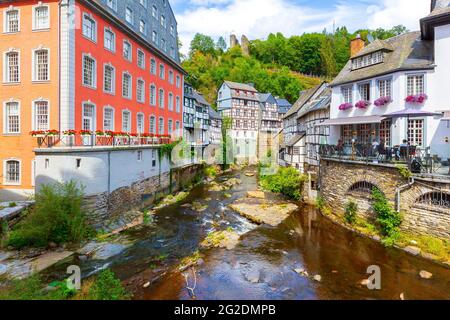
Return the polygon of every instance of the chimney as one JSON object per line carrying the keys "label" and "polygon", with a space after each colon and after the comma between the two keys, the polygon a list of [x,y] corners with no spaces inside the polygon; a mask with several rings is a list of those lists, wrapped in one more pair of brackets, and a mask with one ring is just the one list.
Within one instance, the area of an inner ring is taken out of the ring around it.
{"label": "chimney", "polygon": [[351,40],[350,46],[351,52],[350,56],[352,57],[356,55],[365,47],[365,43],[363,39],[362,41],[360,34],[358,34],[355,39]]}

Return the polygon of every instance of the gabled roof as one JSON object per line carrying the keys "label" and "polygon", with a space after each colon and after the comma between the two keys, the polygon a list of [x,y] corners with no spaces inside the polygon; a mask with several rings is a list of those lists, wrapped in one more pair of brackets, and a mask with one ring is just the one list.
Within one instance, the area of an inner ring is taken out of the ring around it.
{"label": "gabled roof", "polygon": [[209,114],[210,118],[215,119],[222,119],[222,117],[220,113],[215,110],[210,106],[209,107]]}
{"label": "gabled roof", "polygon": [[293,105],[290,102],[285,99],[281,98],[282,99],[276,99],[278,105],[284,107],[290,107]]}
{"label": "gabled roof", "polygon": [[303,132],[300,132],[300,133],[293,136],[286,144],[287,147],[291,147],[298,143],[305,135],[307,133]]}
{"label": "gabled roof", "polygon": [[199,104],[205,105],[208,106],[210,105],[201,94],[194,90],[193,96]]}
{"label": "gabled roof", "polygon": [[253,92],[257,93],[258,92],[255,87],[252,86],[248,84],[239,83],[228,81],[224,81],[224,82],[229,88],[237,90],[241,90],[246,91]]}
{"label": "gabled roof", "polygon": [[[402,70],[417,70],[430,69],[434,68],[433,41],[421,40],[421,32],[410,32],[385,40],[385,46],[392,47],[393,51],[385,53],[384,61],[381,63],[362,68],[356,70],[352,70],[352,61],[350,60],[330,85],[333,86],[354,82]],[[366,47],[366,52],[371,51],[372,47],[377,47],[381,44],[375,42]]]}
{"label": "gabled roof", "polygon": [[307,103],[299,110],[297,114],[298,118],[300,118],[306,115],[311,112],[320,110],[324,110],[330,107],[331,99],[332,92],[329,86],[325,86],[327,87],[322,87],[322,91],[318,96],[317,98],[313,99]]}
{"label": "gabled roof", "polygon": [[364,56],[368,54],[376,52],[382,50],[392,52],[390,51],[394,51],[394,49],[392,45],[386,41],[385,41],[377,39],[374,41],[369,45],[363,49],[357,54],[350,58],[352,58],[352,59]]}
{"label": "gabled roof", "polygon": [[321,83],[321,84],[309,89],[302,91],[300,96],[298,100],[297,100],[289,111],[285,114],[283,118],[287,118],[297,113],[303,105],[309,101],[323,85],[325,83]]}

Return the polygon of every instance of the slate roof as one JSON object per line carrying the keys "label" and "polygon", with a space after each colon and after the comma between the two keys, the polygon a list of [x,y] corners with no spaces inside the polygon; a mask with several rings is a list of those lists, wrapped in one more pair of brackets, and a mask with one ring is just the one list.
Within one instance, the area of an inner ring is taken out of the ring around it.
{"label": "slate roof", "polygon": [[349,83],[378,76],[402,70],[430,69],[434,68],[433,41],[421,40],[421,32],[410,32],[386,40],[376,41],[367,46],[364,50],[367,53],[372,51],[373,49],[383,47],[388,48],[393,50],[385,54],[384,62],[356,70],[352,70],[352,61],[350,60],[330,85],[333,86]]}
{"label": "slate roof", "polygon": [[321,84],[316,86],[312,88],[302,91],[300,96],[298,100],[296,101],[292,107],[284,116],[284,118],[287,118],[297,113],[304,104],[308,102],[311,98],[320,88],[323,84],[324,83]]}
{"label": "slate roof", "polygon": [[220,113],[215,110],[210,106],[209,107],[209,114],[210,118],[215,119],[222,119],[222,117]]}
{"label": "slate roof", "polygon": [[237,90],[241,90],[246,91],[253,92],[257,93],[258,91],[252,86],[248,84],[239,83],[228,81],[224,81],[224,82],[229,88]]}
{"label": "slate roof", "polygon": [[199,103],[203,105],[209,106],[210,105],[201,94],[194,90],[193,96],[197,101]]}
{"label": "slate roof", "polygon": [[394,47],[389,43],[386,41],[384,41],[377,39],[374,41],[368,46],[364,48],[357,54],[352,57],[352,59],[360,57],[374,52],[382,50],[392,52],[390,51],[394,51]]}
{"label": "slate roof", "polygon": [[329,108],[331,101],[331,97],[332,93],[330,87],[325,87],[320,95],[315,99],[307,103],[299,110],[297,114],[298,118],[302,117],[307,114],[314,111],[323,110]]}
{"label": "slate roof", "polygon": [[295,145],[297,143],[304,137],[306,133],[304,132],[300,132],[300,133],[293,136],[286,144],[286,146],[290,147]]}

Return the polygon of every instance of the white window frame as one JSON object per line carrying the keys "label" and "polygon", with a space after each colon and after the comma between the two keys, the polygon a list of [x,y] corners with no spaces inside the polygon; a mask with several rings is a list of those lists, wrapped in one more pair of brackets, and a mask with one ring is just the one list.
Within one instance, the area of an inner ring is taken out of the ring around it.
{"label": "white window frame", "polygon": [[[20,186],[22,183],[22,160],[17,158],[8,158],[3,160],[3,185],[10,186]],[[7,163],[11,161],[15,161],[19,163],[19,181],[17,182],[9,182],[7,179]]]}
{"label": "white window frame", "polygon": [[[31,124],[32,130],[49,130],[51,127],[51,112],[50,99],[39,98],[37,99],[36,99],[31,102],[32,118],[32,122]],[[47,104],[47,111],[48,115],[47,128],[43,129],[38,129],[37,126],[37,120],[36,103],[38,103],[39,102],[46,102]]]}
{"label": "white window frame", "polygon": [[170,111],[174,111],[175,99],[174,94],[171,92],[169,92],[168,97],[168,110]]}
{"label": "white window frame", "polygon": [[[127,6],[125,9],[125,17],[124,15],[125,21],[129,24],[134,25],[134,10],[131,8]],[[128,12],[132,13],[131,14],[131,20],[130,22],[127,18],[128,16]]]}
{"label": "white window frame", "polygon": [[[83,53],[82,56],[82,84],[83,86],[88,88],[95,89],[97,88],[97,60],[89,53]],[[85,57],[92,59],[94,61],[93,74],[93,85],[85,84],[84,79],[85,78],[84,76],[85,68],[84,70],[85,61]]]}
{"label": "white window frame", "polygon": [[[426,87],[427,83],[426,82],[426,73],[408,73],[410,74],[406,74],[406,96],[412,95],[416,95],[427,92]],[[417,87],[417,79],[418,77],[422,77],[422,86],[423,92],[418,92]],[[413,93],[409,92],[409,79],[410,77],[414,77],[415,78],[413,86]]]}
{"label": "white window frame", "polygon": [[[12,34],[19,33],[21,30],[21,15],[20,8],[16,7],[15,7],[11,5],[3,10],[3,33],[8,34]],[[9,12],[11,12],[12,11],[17,11],[18,13],[18,30],[13,32],[8,30],[7,17]]]}
{"label": "white window frame", "polygon": [[[116,68],[110,63],[105,63],[103,67],[103,92],[107,94],[114,95],[115,95],[116,89]],[[106,80],[105,82],[106,68],[108,67],[112,68],[111,82],[111,91],[107,91],[105,88]]]}
{"label": "white window frame", "polygon": [[[32,52],[32,81],[35,82],[48,82],[52,79],[50,78],[51,72],[51,58],[50,49],[46,47],[38,47],[40,48],[33,49]],[[38,79],[37,64],[36,55],[38,51],[45,51],[43,50],[47,51],[47,57],[48,61],[47,70],[47,80],[40,80]]]}
{"label": "white window frame", "polygon": [[[387,97],[391,97],[392,99],[393,87],[393,80],[390,76],[389,78],[383,78],[377,79],[377,94],[378,98]],[[382,82],[386,83],[384,84],[383,95],[382,93],[381,84]],[[389,86],[385,85],[388,83],[386,82],[389,82]],[[389,94],[386,93],[389,91]]]}
{"label": "white window frame", "polygon": [[[360,100],[369,101],[371,101],[372,97],[372,86],[371,82],[360,82],[362,83],[358,83],[357,87],[358,89],[358,93]],[[367,94],[369,99],[364,99],[367,97],[363,97],[363,94],[365,93]],[[367,92],[364,92],[366,90],[362,87],[364,86],[368,86]]]}
{"label": "white window frame", "polygon": [[[115,108],[109,105],[105,106],[104,105],[103,112],[103,119],[102,126],[104,131],[114,131],[115,129]],[[106,112],[107,111],[112,111],[111,128],[106,128],[105,126],[105,122],[106,116],[105,118]]]}
{"label": "white window frame", "polygon": [[[38,3],[40,4],[33,6],[32,11],[32,30],[35,31],[44,31],[50,29],[50,21],[51,17],[50,10],[50,6],[41,2]],[[46,26],[42,27],[43,28],[38,28],[36,25],[37,22],[36,19],[37,10],[40,8],[44,8],[45,6],[47,9],[48,16],[47,18],[47,22]]]}
{"label": "white window frame", "polygon": [[[157,132],[157,117],[154,115],[150,115],[149,120],[149,133],[154,134],[158,133]],[[152,128],[152,119],[154,120],[153,123],[153,131]]]}
{"label": "white window frame", "polygon": [[[122,130],[124,132],[131,133],[132,131],[132,112],[130,110],[126,109],[124,110],[122,110],[122,116],[121,120]],[[127,125],[129,126],[129,127],[127,131],[124,127],[124,115],[126,112],[129,116]]]}
{"label": "white window frame", "polygon": [[[122,54],[124,59],[130,62],[132,62],[133,58],[133,46],[131,42],[125,39],[124,38],[123,43]],[[129,57],[125,56],[125,45],[126,43],[129,44],[130,48],[130,50]]]}
{"label": "white window frame", "polygon": [[[342,86],[341,89],[342,102],[345,103],[353,103],[353,86]],[[348,98],[350,99],[347,99],[345,90],[348,90]]]}
{"label": "white window frame", "polygon": [[[146,84],[144,79],[142,78],[138,78],[136,82],[136,98],[137,102],[141,103],[145,103],[146,97]],[[138,95],[139,89],[139,83],[142,83],[141,92],[141,98],[139,98],[139,93]]]}
{"label": "white window frame", "polygon": [[[19,84],[21,81],[21,54],[20,50],[15,49],[11,49],[3,53],[3,83],[8,84]],[[17,53],[18,55],[18,81],[10,81],[9,76],[9,71],[8,54],[10,54],[11,53]]]}
{"label": "white window frame", "polygon": [[[138,112],[136,115],[136,133],[140,134],[145,133],[145,114],[141,112]],[[140,131],[139,121],[140,117],[142,120],[142,126]]]}
{"label": "white window frame", "polygon": [[180,96],[176,96],[175,101],[175,106],[176,110],[174,110],[178,113],[182,112],[181,111],[181,100]]}
{"label": "white window frame", "polygon": [[151,58],[150,63],[150,72],[152,75],[156,75],[157,73],[157,63],[155,59],[153,58]]}
{"label": "white window frame", "polygon": [[107,0],[106,3],[106,5],[110,8],[115,11],[117,11],[117,0]]}
{"label": "white window frame", "polygon": [[[158,102],[158,97],[157,99],[158,94],[158,90],[155,84],[153,83],[152,83],[149,88],[149,93],[150,105],[153,106],[157,106]],[[152,87],[154,90],[154,94],[152,98],[152,95]]]}
{"label": "white window frame", "polygon": [[158,107],[161,109],[165,109],[165,90],[162,88],[161,87],[158,91]]}
{"label": "white window frame", "polygon": [[[147,35],[147,25],[145,21],[141,19],[139,22],[139,30],[142,35]],[[142,29],[143,27],[143,31]]]}
{"label": "white window frame", "polygon": [[[104,48],[109,51],[113,53],[117,52],[116,51],[116,35],[114,31],[110,27],[106,26],[104,29]],[[109,32],[111,33],[113,38],[112,39],[112,43],[113,47],[112,49],[107,47],[106,44],[106,36],[107,32]]]}
{"label": "white window frame", "polygon": [[81,126],[82,130],[89,130],[84,128],[84,122],[85,116],[84,109],[86,105],[92,106],[93,108],[93,114],[91,118],[90,117],[91,123],[91,129],[89,129],[90,131],[95,132],[97,127],[96,123],[97,121],[97,109],[96,104],[89,100],[87,101],[82,102],[82,119]]}
{"label": "white window frame", "polygon": [[[98,33],[98,25],[97,21],[92,14],[84,12],[83,14],[82,23],[82,36],[92,42],[97,43]],[[84,29],[84,22],[86,18],[91,19],[94,25],[93,28],[93,39],[89,36],[85,34]]]}
{"label": "white window frame", "polygon": [[[4,102],[3,105],[3,134],[5,135],[9,135],[13,136],[16,135],[20,135],[22,131],[22,127],[21,122],[22,122],[21,111],[21,102],[18,100],[11,99],[9,100]],[[8,127],[9,129],[8,123],[8,119],[6,110],[7,106],[10,103],[17,103],[18,107],[18,122],[19,128],[18,132],[9,132]]]}
{"label": "white window frame", "polygon": [[159,67],[159,75],[160,79],[165,80],[166,71],[165,69],[165,65],[161,63]]}
{"label": "white window frame", "polygon": [[163,117],[159,117],[158,120],[158,129],[157,133],[162,135],[164,134],[165,126],[164,119]]}
{"label": "white window frame", "polygon": [[[137,63],[138,67],[145,70],[146,66],[146,57],[145,53],[142,49],[138,48],[137,51]],[[142,64],[139,63],[139,56],[140,52],[142,55]]]}
{"label": "white window frame", "polygon": [[[121,85],[122,96],[123,98],[131,100],[133,96],[133,79],[132,75],[128,71],[124,71],[122,74],[122,87]],[[128,85],[129,96],[124,95],[124,83],[125,75],[128,75],[130,80],[129,87]]]}

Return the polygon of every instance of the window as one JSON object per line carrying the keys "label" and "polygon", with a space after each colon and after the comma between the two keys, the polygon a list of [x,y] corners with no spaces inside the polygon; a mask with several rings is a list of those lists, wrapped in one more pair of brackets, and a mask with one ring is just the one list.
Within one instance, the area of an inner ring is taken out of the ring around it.
{"label": "window", "polygon": [[147,0],[139,0],[139,3],[146,8],[147,8]]}
{"label": "window", "polygon": [[379,97],[391,97],[392,93],[391,84],[391,80],[389,79],[385,79],[387,80],[379,80],[378,83]]}
{"label": "window", "polygon": [[168,121],[168,134],[171,135],[172,135],[173,131],[173,121],[174,120],[170,119]]}
{"label": "window", "polygon": [[391,120],[385,120],[381,122],[380,127],[380,139],[384,140],[386,145],[389,146],[391,145]]}
{"label": "window", "polygon": [[165,79],[165,66],[162,64],[160,64],[160,77],[161,79]]}
{"label": "window", "polygon": [[173,111],[174,107],[174,97],[172,93],[169,93],[168,109],[171,111]]}
{"label": "window", "polygon": [[105,28],[104,37],[104,48],[112,52],[115,52],[115,36],[114,32],[110,29],[109,28]]}
{"label": "window", "polygon": [[5,54],[5,60],[4,77],[4,81],[8,83],[16,83],[20,82],[20,66],[19,61],[20,57],[19,52],[16,52],[12,51],[14,52],[9,52]]}
{"label": "window", "polygon": [[164,119],[161,117],[160,116],[158,123],[159,127],[158,129],[158,133],[162,135],[164,134]]}
{"label": "window", "polygon": [[159,106],[160,108],[164,108],[164,91],[165,90],[161,89],[159,91]]}
{"label": "window", "polygon": [[34,62],[33,81],[48,81],[49,79],[49,51],[46,49],[41,49],[39,50],[35,50],[34,53]]}
{"label": "window", "polygon": [[161,26],[166,27],[166,20],[164,15],[161,15],[160,22],[161,22]]}
{"label": "window", "polygon": [[158,35],[156,31],[153,31],[152,34],[152,40],[156,45],[158,42]]}
{"label": "window", "polygon": [[425,93],[424,82],[424,75],[408,75],[407,78],[407,94],[408,96],[412,95],[416,95],[420,94]]}
{"label": "window", "polygon": [[166,42],[165,39],[161,39],[160,44],[161,49],[166,52],[167,50],[166,46]]}
{"label": "window", "polygon": [[83,85],[88,86],[94,88],[96,87],[96,61],[89,55],[83,55]]}
{"label": "window", "polygon": [[83,113],[82,126],[82,130],[91,131],[95,131],[95,107],[93,104],[89,103],[85,103],[84,105],[83,103]]}
{"label": "window", "polygon": [[117,0],[107,0],[107,6],[109,7],[115,11],[117,10]]}
{"label": "window", "polygon": [[131,130],[131,115],[129,111],[123,111],[122,114],[122,131],[129,133]]}
{"label": "window", "polygon": [[181,87],[181,78],[178,74],[176,77],[176,87],[179,88]]}
{"label": "window", "polygon": [[408,120],[408,140],[411,146],[424,146],[423,141],[424,143],[424,120],[422,119],[416,119],[412,120]]}
{"label": "window", "polygon": [[145,21],[141,20],[140,19],[139,28],[140,32],[144,35],[146,35],[147,31],[146,33],[146,25]]}
{"label": "window", "polygon": [[143,69],[145,69],[145,54],[142,50],[138,49],[137,52],[137,62],[139,67]]}
{"label": "window", "polygon": [[123,57],[128,60],[131,61],[132,61],[132,46],[128,41],[124,40],[123,45]]}
{"label": "window", "polygon": [[97,30],[96,29],[96,22],[92,16],[88,14],[83,14],[83,19],[82,32],[85,37],[93,41],[96,41]]}
{"label": "window", "polygon": [[179,113],[180,113],[181,109],[180,97],[178,95],[176,98],[176,112]]}
{"label": "window", "polygon": [[352,143],[353,135],[353,125],[344,125],[342,126],[341,127],[341,136],[344,143],[345,144],[347,145]]}
{"label": "window", "polygon": [[7,160],[5,164],[5,184],[20,184],[21,178],[20,169],[20,165],[21,167],[20,161],[14,160]]}
{"label": "window", "polygon": [[155,106],[156,106],[156,86],[152,84],[150,87],[150,105]]}
{"label": "window", "polygon": [[156,75],[157,71],[156,70],[157,66],[156,68],[156,61],[153,59],[151,59],[151,63],[150,70],[151,74],[152,74]]}
{"label": "window", "polygon": [[137,84],[136,98],[138,102],[144,103],[145,101],[145,84],[144,80],[140,79],[138,79]]}
{"label": "window", "polygon": [[156,152],[157,152],[154,148],[152,151],[152,167],[156,167]]}
{"label": "window", "polygon": [[370,83],[366,83],[364,84],[360,84],[359,87],[359,92],[361,100],[368,101],[370,101]]}
{"label": "window", "polygon": [[125,15],[125,19],[128,23],[132,24],[134,23],[134,19],[133,12],[131,8],[127,7],[126,10]]}
{"label": "window", "polygon": [[150,116],[150,133],[155,134],[156,134],[156,120],[155,116]]}
{"label": "window", "polygon": [[343,102],[346,103],[351,103],[353,102],[352,93],[352,87],[344,87],[342,88],[342,92]]}
{"label": "window", "polygon": [[144,133],[144,127],[145,129],[144,120],[144,115],[141,113],[140,112],[137,116],[137,133],[141,134]]}
{"label": "window", "polygon": [[20,19],[19,10],[15,9],[10,9],[5,12],[4,19],[4,29],[6,33],[10,33],[19,32],[20,30]]}
{"label": "window", "polygon": [[154,5],[153,4],[152,11],[152,16],[155,18],[159,17],[158,16],[158,8]]}
{"label": "window", "polygon": [[172,47],[170,49],[170,56],[173,58],[175,58],[175,49],[176,48]]}
{"label": "window", "polygon": [[131,99],[132,97],[132,92],[131,87],[132,89],[132,79],[131,75],[125,72],[124,74],[123,72],[122,91],[122,96],[125,98]]}
{"label": "window", "polygon": [[173,36],[175,36],[175,29],[173,25],[171,25],[170,28],[170,34]]}
{"label": "window", "polygon": [[353,59],[352,62],[352,69],[354,70],[370,66],[375,64],[382,63],[384,59],[384,55],[382,51],[377,51],[377,52]]}
{"label": "window", "polygon": [[33,106],[34,119],[33,122],[33,129],[38,131],[42,131],[49,130],[49,105],[48,101],[34,101]]}
{"label": "window", "polygon": [[50,27],[49,18],[49,7],[46,5],[41,5],[34,7],[33,20],[33,30],[38,30],[47,29]]}
{"label": "window", "polygon": [[114,94],[115,92],[115,68],[111,65],[105,65],[104,68],[104,91],[107,93]]}
{"label": "window", "polygon": [[105,107],[104,109],[103,128],[104,131],[114,131],[114,109],[110,107]]}
{"label": "window", "polygon": [[170,84],[174,84],[174,74],[172,70],[169,70],[169,82]]}
{"label": "window", "polygon": [[142,151],[138,151],[137,154],[137,159],[139,162],[142,161],[143,157],[143,152]]}
{"label": "window", "polygon": [[20,106],[18,102],[7,102],[5,105],[4,116],[5,114],[4,129],[4,133],[7,134],[16,134],[20,133]]}
{"label": "window", "polygon": [[175,126],[176,134],[178,135],[179,134],[180,126],[180,122],[178,121],[176,121]]}
{"label": "window", "polygon": [[358,138],[358,142],[364,144],[369,144],[371,139],[371,130],[372,132],[371,124],[361,124],[357,125],[357,131],[359,135]]}

